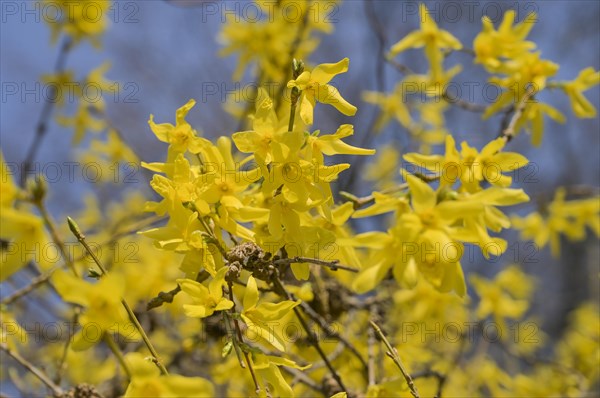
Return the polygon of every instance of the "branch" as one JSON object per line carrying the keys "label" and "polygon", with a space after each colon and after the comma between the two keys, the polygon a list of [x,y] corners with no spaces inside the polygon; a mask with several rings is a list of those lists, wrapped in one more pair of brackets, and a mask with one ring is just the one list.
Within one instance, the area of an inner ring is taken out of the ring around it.
{"label": "branch", "polygon": [[[160,361],[159,356],[140,323],[135,314],[127,302],[121,297],[121,304],[125,309],[134,325],[140,334],[146,346],[152,355],[152,359],[155,364],[160,370],[163,375],[168,375],[168,371]],[[70,229],[73,234],[86,250],[98,267],[103,276],[107,274],[106,270],[85,240],[85,236],[81,232],[74,220],[69,217],[67,217],[68,224]]]}
{"label": "branch", "polygon": [[339,341],[351,351],[359,360],[366,369],[368,369],[368,365],[356,347],[353,346],[345,337],[341,336],[338,332],[327,327],[327,321],[321,316],[317,313],[305,302],[301,302],[300,306],[304,311],[313,321],[317,323],[322,330]]}
{"label": "branch", "polygon": [[[312,331],[296,306],[293,310],[301,325],[307,334],[309,343],[315,348],[329,370],[332,376],[338,385],[344,392],[348,391],[344,385],[339,375],[333,366],[325,353],[319,344],[318,339],[313,330]],[[291,300],[291,296],[287,291],[276,273],[274,273],[271,280],[278,293],[286,298],[286,300]]]}
{"label": "branch", "polygon": [[[17,290],[2,300],[0,304],[4,305],[8,305],[28,294],[49,281],[55,271],[63,267],[68,264],[64,263],[59,266],[55,267],[32,279],[31,283]],[[118,233],[108,240],[100,244],[99,247],[103,247],[111,245],[120,239],[135,233],[140,229],[151,225],[164,219],[164,217],[151,216],[144,219],[139,222],[138,225],[126,231]],[[85,258],[85,254],[74,259],[73,262],[75,263]]]}
{"label": "branch", "polygon": [[10,349],[6,343],[0,342],[0,349],[7,353],[11,357],[35,376],[43,383],[52,390],[54,396],[57,397],[63,396],[64,392],[61,387],[57,385],[42,371],[25,359],[18,353]]}
{"label": "branch", "polygon": [[345,270],[351,272],[357,273],[361,270],[355,268],[343,265],[338,264],[339,260],[326,261],[317,259],[297,256],[290,258],[280,259],[273,261],[273,264],[278,265],[282,265],[294,263],[308,263],[328,267],[333,271],[337,271],[338,269]]}
{"label": "branch", "polygon": [[[499,137],[504,138],[507,142],[511,141],[516,133],[515,128],[518,121],[521,118],[529,100],[531,99],[536,92],[535,86],[530,85],[523,96],[514,109],[512,117],[505,128],[504,125],[504,121]],[[510,113],[511,108],[509,108],[505,115],[505,121]]]}
{"label": "branch", "polygon": [[[243,335],[239,323],[238,318],[234,317],[235,311],[235,304],[233,292],[233,287],[230,281],[228,287],[229,293],[229,298],[233,305],[230,310],[231,314],[237,334],[237,336],[232,334],[232,340],[235,346],[236,344],[236,336],[239,343],[243,343]],[[253,381],[255,386],[256,395],[260,395],[260,384],[259,384],[254,370],[253,363],[247,351],[243,349],[243,354],[244,356]]]}
{"label": "branch", "polygon": [[488,106],[473,103],[463,100],[457,97],[452,97],[448,95],[447,91],[443,91],[442,98],[451,105],[455,105],[465,110],[472,112],[479,113],[484,113]]}
{"label": "branch", "polygon": [[[35,160],[40,147],[47,130],[49,120],[56,102],[49,99],[56,97],[56,89],[53,84],[50,86],[51,91],[49,95],[45,96],[45,101],[36,128],[34,139],[30,145],[25,159],[23,163],[23,168],[20,183],[21,187],[25,186],[26,179],[27,175],[31,170],[33,163]],[[65,38],[63,42],[55,65],[54,72],[58,74],[62,72],[69,52],[72,47],[72,42],[69,38]]]}
{"label": "branch", "polygon": [[399,369],[404,377],[410,390],[410,391],[414,398],[420,398],[418,392],[410,375],[405,369],[402,363],[397,351],[390,343],[387,339],[379,326],[373,321],[369,321],[372,327],[379,336],[387,348],[389,350],[385,353],[392,359]]}

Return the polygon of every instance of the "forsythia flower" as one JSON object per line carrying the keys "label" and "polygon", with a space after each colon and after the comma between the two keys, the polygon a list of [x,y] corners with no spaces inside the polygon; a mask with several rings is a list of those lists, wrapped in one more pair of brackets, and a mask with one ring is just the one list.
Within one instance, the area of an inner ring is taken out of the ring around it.
{"label": "forsythia flower", "polygon": [[59,124],[66,127],[73,127],[74,130],[73,143],[75,145],[80,143],[84,137],[87,131],[98,132],[104,130],[107,126],[105,121],[97,117],[97,109],[102,109],[102,102],[94,103],[93,104],[82,98],[79,103],[76,113],[72,116],[57,115],[56,119]]}
{"label": "forsythia flower", "polygon": [[365,102],[377,105],[381,110],[374,128],[377,132],[381,131],[389,122],[393,118],[404,127],[408,128],[412,124],[410,113],[406,103],[406,94],[404,90],[405,84],[404,82],[399,82],[391,93],[384,93],[369,91],[364,92],[362,97]]}
{"label": "forsythia flower", "polygon": [[421,30],[412,32],[390,48],[390,56],[393,57],[409,48],[416,48],[425,47],[425,53],[430,64],[432,77],[437,80],[442,75],[442,64],[443,58],[442,51],[449,50],[457,50],[462,48],[461,43],[453,35],[446,31],[440,30],[428,11],[426,6],[422,2],[419,6],[420,14]]}
{"label": "forsythia flower", "polygon": [[119,275],[115,274],[106,275],[97,283],[91,284],[63,271],[56,271],[52,278],[53,284],[64,301],[80,305],[86,308],[79,321],[83,328],[73,337],[72,349],[77,350],[86,350],[101,340],[106,332],[116,332],[130,338],[138,335],[134,327],[129,323],[128,316],[122,305],[121,300],[125,291],[125,287]]}
{"label": "forsythia flower", "polygon": [[423,155],[416,153],[410,153],[403,156],[404,160],[438,174],[441,178],[441,185],[453,186],[457,181],[461,181],[461,190],[472,193],[481,190],[480,183],[485,180],[493,185],[504,187],[511,186],[512,177],[501,174],[526,166],[529,162],[524,156],[513,152],[501,152],[507,141],[501,137],[489,143],[479,152],[474,148],[470,147],[467,142],[462,142],[460,154],[455,148],[455,142],[453,137],[449,135],[446,139],[446,155]]}
{"label": "forsythia flower", "polygon": [[531,13],[521,22],[513,26],[516,14],[514,10],[507,10],[501,23],[498,30],[494,30],[493,23],[487,15],[482,18],[483,28],[474,40],[473,44],[473,48],[475,52],[475,62],[482,64],[491,72],[497,71],[502,64],[502,60],[508,58],[514,58],[527,51],[535,48],[535,43],[524,40],[529,33],[536,19],[536,13]]}
{"label": "forsythia flower", "polygon": [[89,39],[94,46],[99,47],[100,45],[99,37],[104,33],[108,24],[109,12],[111,5],[111,0],[83,0],[74,2],[67,0],[43,0],[54,8],[58,8],[57,14],[60,18],[51,18],[48,12],[43,13],[44,19],[49,23],[52,30],[52,41],[55,42],[60,33],[64,33],[72,38],[75,43],[83,39]]}
{"label": "forsythia flower", "polygon": [[583,94],[583,92],[600,83],[600,71],[595,71],[592,66],[581,71],[577,77],[572,81],[564,82],[561,87],[569,97],[573,111],[579,118],[592,118],[596,116],[596,110],[589,100],[587,100]]}
{"label": "forsythia flower", "polygon": [[349,63],[349,59],[345,58],[334,64],[321,64],[315,67],[312,72],[306,71],[302,72],[297,79],[289,81],[287,85],[288,88],[296,87],[301,90],[300,103],[300,115],[305,124],[313,124],[313,112],[316,101],[332,105],[342,113],[349,116],[353,116],[356,112],[357,108],[346,101],[340,94],[336,88],[328,84],[336,75],[347,72]]}
{"label": "forsythia flower", "polygon": [[264,88],[259,88],[256,101],[255,100],[256,111],[253,120],[253,130],[233,133],[232,138],[239,151],[245,153],[253,153],[257,160],[264,163],[270,163],[273,159],[273,151],[279,149],[277,145],[283,142],[287,133],[287,124],[283,121],[279,121],[275,112],[273,102]]}
{"label": "forsythia flower", "polygon": [[296,364],[295,362],[285,358],[257,353],[253,353],[252,357],[254,362],[253,366],[264,385],[268,385],[274,390],[270,391],[276,396],[285,397],[293,397],[294,393],[292,389],[286,381],[278,367],[283,366],[300,370],[304,370],[310,367],[310,365],[302,367]]}
{"label": "forsythia flower", "polygon": [[586,226],[590,228],[596,236],[600,236],[600,202],[598,196],[587,199],[565,201],[566,192],[565,188],[559,188],[555,193],[554,199],[547,207],[546,216],[535,211],[524,217],[512,216],[513,227],[521,232],[521,239],[528,240],[533,240],[537,247],[542,248],[549,244],[553,256],[558,257],[560,253],[560,234],[564,234],[569,239],[575,241],[584,239]]}
{"label": "forsythia flower", "polygon": [[477,275],[471,275],[470,280],[480,298],[480,302],[476,310],[477,317],[482,320],[491,315],[500,330],[499,335],[505,338],[509,337],[505,319],[510,319],[517,320],[523,317],[529,306],[529,300],[533,287],[533,278],[529,277],[525,274],[516,266],[509,266],[502,271],[492,280],[488,280]]}
{"label": "forsythia flower", "polygon": [[196,398],[203,397],[209,398],[215,396],[214,386],[207,380],[200,377],[188,377],[172,374],[162,376],[154,364],[145,359],[140,353],[130,353],[125,356],[125,361],[131,369],[131,380],[125,393],[124,398],[137,398],[154,397],[159,398],[182,397],[192,397]]}
{"label": "forsythia flower", "polygon": [[243,300],[243,309],[241,317],[253,334],[255,334],[260,341],[265,342],[271,345],[281,351],[285,351],[285,340],[278,329],[273,327],[274,323],[281,320],[285,316],[295,307],[300,304],[300,301],[282,301],[276,304],[267,302],[258,304],[259,298],[259,293],[255,278],[250,276],[247,283],[245,294]]}
{"label": "forsythia flower", "polygon": [[49,260],[58,258],[56,247],[49,245],[50,241],[45,233],[43,220],[29,211],[14,206],[21,193],[20,189],[14,184],[8,165],[4,161],[3,153],[0,152],[0,186],[2,194],[0,201],[0,237],[2,244],[0,251],[1,260],[0,265],[0,281],[3,281],[16,272],[30,261],[36,261],[42,269],[48,269],[53,263]]}
{"label": "forsythia flower", "polygon": [[187,316],[192,317],[204,318],[210,316],[216,311],[231,309],[235,303],[223,297],[223,292],[224,278],[228,268],[224,267],[219,270],[215,276],[210,282],[208,288],[198,282],[188,279],[178,279],[177,282],[183,291],[192,297],[196,304],[184,304],[183,308]]}
{"label": "forsythia flower", "polygon": [[176,154],[188,151],[194,154],[199,153],[205,144],[206,140],[197,136],[197,132],[189,124],[185,119],[186,116],[192,107],[196,104],[196,100],[190,99],[186,104],[178,109],[176,113],[176,126],[169,123],[155,124],[153,115],[151,114],[148,122],[152,131],[160,141],[165,142],[170,144],[169,149],[169,156],[168,161],[176,156]]}

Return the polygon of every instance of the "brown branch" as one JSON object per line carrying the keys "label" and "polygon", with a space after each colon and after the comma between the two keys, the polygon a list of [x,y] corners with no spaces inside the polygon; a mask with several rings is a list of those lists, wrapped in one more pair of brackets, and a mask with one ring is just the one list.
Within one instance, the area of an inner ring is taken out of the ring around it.
{"label": "brown branch", "polygon": [[337,271],[338,269],[345,270],[351,272],[357,273],[361,270],[355,268],[339,264],[339,260],[326,261],[313,258],[310,258],[297,256],[290,258],[280,259],[273,261],[273,264],[278,265],[282,265],[294,263],[308,263],[328,267],[333,271]]}
{"label": "brown branch", "polygon": [[404,367],[396,349],[392,346],[385,336],[383,332],[379,326],[373,321],[369,321],[372,327],[386,346],[388,350],[386,353],[394,362],[399,369],[405,379],[410,391],[414,398],[420,398],[419,394],[413,380],[409,374]]}
{"label": "brown branch", "polygon": [[[535,86],[530,85],[521,99],[518,103],[514,108],[514,112],[511,118],[506,126],[503,125],[499,136],[503,138],[508,142],[512,140],[512,139],[516,133],[515,128],[518,121],[521,117],[527,105],[529,100],[533,97],[536,92]],[[507,118],[510,113],[512,108],[509,108],[505,114],[505,121]]]}
{"label": "brown branch", "polygon": [[[45,97],[45,101],[36,127],[34,139],[30,145],[25,158],[21,175],[20,183],[21,187],[24,187],[28,173],[31,171],[32,167],[47,131],[49,120],[57,101],[51,99],[56,97],[56,87],[51,85],[49,94]],[[62,44],[55,64],[54,73],[61,73],[64,69],[67,57],[72,47],[72,43],[71,39],[67,37],[64,40]]]}
{"label": "brown branch", "polygon": [[11,357],[35,376],[44,384],[51,389],[55,397],[60,397],[64,392],[61,387],[57,385],[42,371],[25,359],[17,352],[10,349],[6,343],[0,341],[0,349],[5,352]]}
{"label": "brown branch", "polygon": [[480,113],[484,113],[488,106],[473,103],[463,100],[457,97],[452,97],[448,95],[447,91],[443,91],[442,98],[447,102],[452,105],[454,105],[471,112]]}
{"label": "brown branch", "polygon": [[[325,353],[319,344],[318,339],[313,330],[311,329],[296,306],[293,310],[302,327],[307,334],[309,343],[314,347],[330,372],[332,376],[338,385],[344,392],[348,391],[342,381],[341,378]],[[291,300],[291,296],[287,291],[276,273],[273,273],[271,280],[278,294],[282,295],[287,300]]]}
{"label": "brown branch", "polygon": [[300,306],[304,311],[313,321],[317,323],[322,330],[327,333],[332,337],[336,339],[352,352],[361,363],[367,370],[369,366],[358,350],[351,342],[341,335],[336,331],[329,328],[326,320],[315,311],[305,302],[301,302]]}
{"label": "brown branch", "polygon": [[[234,315],[235,313],[235,301],[233,293],[233,287],[230,281],[228,285],[229,294],[229,298],[233,305],[231,309],[230,309],[236,332],[237,332],[237,338],[240,343],[244,343],[242,331],[238,320]],[[250,373],[255,386],[256,395],[260,395],[260,385],[258,382],[257,377],[255,373],[252,361],[247,351],[243,350],[243,354],[247,364]],[[233,341],[235,346],[235,340],[236,336],[232,336]]]}

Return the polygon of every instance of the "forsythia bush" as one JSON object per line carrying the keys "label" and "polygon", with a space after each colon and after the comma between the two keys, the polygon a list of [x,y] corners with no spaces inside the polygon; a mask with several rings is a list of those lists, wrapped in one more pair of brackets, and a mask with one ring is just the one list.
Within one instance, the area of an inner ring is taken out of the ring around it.
{"label": "forsythia bush", "polygon": [[[511,138],[530,132],[532,145],[540,145],[548,119],[567,124],[567,116],[537,98],[541,92],[568,96],[575,118],[596,118],[596,110],[583,94],[600,83],[600,72],[588,67],[568,81],[553,80],[560,65],[545,58],[528,36],[537,17],[532,13],[518,23],[510,10],[497,27],[484,16],[480,33],[466,44],[438,26],[424,5],[420,5],[420,28],[397,40],[382,57],[403,76],[392,92],[363,92],[363,100],[379,108],[370,136],[397,122],[418,145],[421,151],[401,154],[392,147],[353,146],[354,125],[342,124],[334,131],[320,131],[315,107],[353,117],[358,108],[344,99],[344,74],[351,66],[349,58],[318,64],[309,62],[321,36],[334,30],[325,17],[285,19],[279,11],[288,1],[268,6],[256,1],[267,17],[258,22],[228,21],[222,27],[223,56],[238,56],[234,81],[249,73],[260,83],[248,103],[225,105],[243,127],[212,140],[206,137],[185,119],[197,104],[194,99],[181,103],[170,120],[157,120],[150,114],[148,133],[166,146],[164,161],[134,154],[107,116],[105,100],[90,102],[77,91],[77,113],[69,115],[61,101],[48,104],[58,124],[73,131],[73,143],[84,162],[95,162],[108,171],[132,161],[150,172],[154,198],[132,191],[100,212],[97,197],[87,197],[85,209],[67,220],[55,219],[45,205],[48,188],[42,177],[18,181],[2,159],[2,260],[0,278],[5,288],[22,269],[33,267],[40,275],[2,297],[2,381],[26,394],[62,397],[313,396],[340,397],[593,396],[599,393],[600,323],[597,303],[587,302],[571,313],[567,328],[558,342],[550,346],[529,306],[535,289],[545,289],[519,264],[507,264],[493,279],[465,274],[461,261],[473,246],[488,260],[502,255],[510,244],[498,234],[509,227],[519,231],[522,243],[531,242],[559,257],[561,235],[573,241],[600,235],[600,198],[595,192],[573,199],[567,189],[559,189],[546,208],[524,215],[508,214],[510,206],[530,201],[530,193],[514,186],[513,175],[528,164],[527,158],[511,149]],[[457,51],[468,53],[502,91],[496,102],[480,105],[453,98],[444,89],[462,70],[461,65],[446,68],[446,56]],[[49,21],[54,41],[63,40],[60,56],[71,54],[86,40],[98,47],[109,24],[106,18],[90,23],[79,6],[55,1],[71,18]],[[502,113],[501,131],[481,147],[457,141],[446,127],[444,115],[451,106],[481,113],[483,119]],[[59,339],[41,341],[30,335],[25,297],[57,307],[58,320],[69,326]],[[42,79],[66,87],[73,81],[94,83],[110,94],[113,83],[104,77],[110,66],[105,63],[81,78],[62,66]],[[342,173],[354,173],[373,183],[375,191],[363,197],[341,190],[337,182]],[[429,69],[419,74],[399,62],[404,54],[424,52]],[[318,2],[299,1],[301,14],[319,16]],[[369,167],[339,161],[373,156]],[[107,10],[111,2],[93,0]],[[267,90],[271,82],[281,83],[276,90]]]}

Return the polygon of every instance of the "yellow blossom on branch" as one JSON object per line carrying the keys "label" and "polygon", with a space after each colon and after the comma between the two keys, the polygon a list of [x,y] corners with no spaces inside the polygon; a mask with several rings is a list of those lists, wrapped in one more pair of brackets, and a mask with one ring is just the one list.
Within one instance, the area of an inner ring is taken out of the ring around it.
{"label": "yellow blossom on branch", "polygon": [[311,71],[304,71],[295,79],[288,82],[287,87],[292,88],[296,87],[301,91],[300,100],[300,115],[305,124],[313,124],[313,113],[316,102],[326,103],[333,106],[342,113],[349,116],[353,116],[356,112],[357,108],[346,101],[340,94],[336,88],[328,84],[336,75],[347,72],[349,64],[349,59],[345,58],[334,64],[332,63],[318,65]]}

